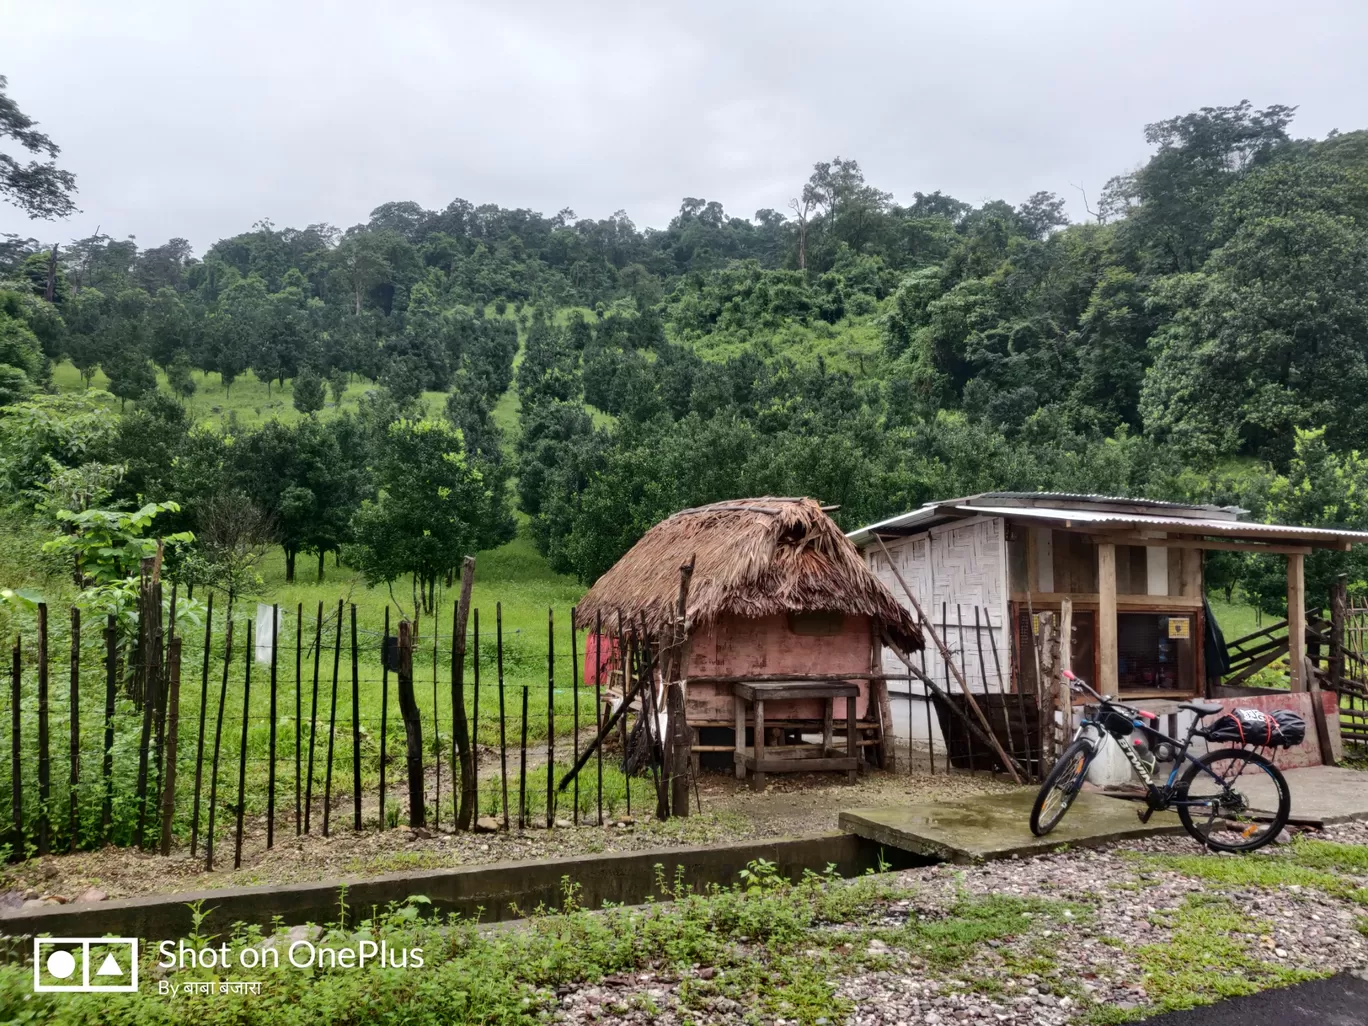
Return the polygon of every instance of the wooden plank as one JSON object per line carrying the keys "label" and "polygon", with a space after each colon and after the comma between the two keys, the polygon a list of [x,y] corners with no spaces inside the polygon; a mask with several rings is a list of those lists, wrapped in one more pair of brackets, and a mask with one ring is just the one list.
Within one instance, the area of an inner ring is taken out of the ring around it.
{"label": "wooden plank", "polygon": [[[1202,597],[1145,595],[1127,595],[1118,593],[1115,598],[1117,608],[1129,611],[1164,611],[1173,610],[1190,611],[1201,608]],[[1065,598],[1069,599],[1076,610],[1097,610],[1100,605],[1100,594],[1090,592],[1067,592],[1037,593],[1031,592],[1029,598],[1036,612],[1060,605]],[[1028,593],[1021,592],[1012,594],[1012,601],[1027,605]]]}
{"label": "wooden plank", "polygon": [[783,674],[696,675],[691,675],[684,679],[684,684],[703,683],[757,684],[782,683],[821,683],[833,681],[838,682],[856,680],[868,680],[885,676],[881,671],[867,672],[812,674],[791,673]]}
{"label": "wooden plank", "polygon": [[1305,606],[1304,557],[1300,554],[1288,554],[1287,562],[1288,638],[1289,642],[1288,655],[1291,690],[1297,692],[1308,690],[1303,661],[1305,654]]}
{"label": "wooden plank", "polygon": [[[1313,546],[1303,545],[1212,540],[1197,538],[1174,538],[1152,539],[1136,533],[1124,532],[1088,531],[1086,535],[1101,544],[1133,545],[1192,550],[1210,550],[1309,555]],[[1339,548],[1338,544],[1330,545],[1316,544],[1316,548]]]}
{"label": "wooden plank", "polygon": [[766,700],[777,701],[790,699],[852,697],[859,696],[859,686],[852,684],[829,684],[786,686],[782,684],[753,685],[737,683],[734,687],[736,693],[748,701]]}
{"label": "wooden plank", "polygon": [[1108,698],[1118,695],[1118,641],[1116,579],[1116,549],[1112,543],[1098,544],[1098,568],[1099,590],[1097,625],[1099,644],[1099,692]]}

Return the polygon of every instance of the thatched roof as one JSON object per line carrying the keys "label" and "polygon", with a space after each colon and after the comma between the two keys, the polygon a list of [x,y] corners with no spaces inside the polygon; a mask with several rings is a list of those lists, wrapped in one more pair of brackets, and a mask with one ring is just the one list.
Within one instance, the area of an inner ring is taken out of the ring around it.
{"label": "thatched roof", "polygon": [[813,499],[764,497],[725,501],[678,512],[653,527],[595,584],[577,606],[577,625],[592,628],[596,617],[616,626],[619,611],[625,627],[644,619],[647,631],[659,639],[672,619],[677,601],[681,566],[695,559],[686,615],[691,631],[726,614],[755,618],[789,612],[835,612],[870,616],[880,622],[900,645],[913,650],[922,648],[922,634],[912,617],[865,564],[856,548]]}

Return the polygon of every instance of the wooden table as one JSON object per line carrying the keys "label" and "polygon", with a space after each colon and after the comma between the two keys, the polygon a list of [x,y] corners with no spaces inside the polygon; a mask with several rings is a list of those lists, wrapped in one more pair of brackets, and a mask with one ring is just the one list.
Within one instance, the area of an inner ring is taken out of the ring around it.
{"label": "wooden table", "polygon": [[[809,683],[779,682],[734,683],[734,698],[736,745],[734,759],[738,779],[745,779],[747,771],[751,772],[752,788],[763,790],[766,772],[846,771],[849,782],[855,780],[859,769],[856,701],[859,691],[858,685],[850,682],[831,682]],[[765,702],[818,697],[826,700],[821,744],[782,745],[765,749]],[[834,704],[839,697],[846,700],[846,745],[843,756],[833,744]],[[745,746],[746,704],[753,706],[754,745],[749,748]]]}

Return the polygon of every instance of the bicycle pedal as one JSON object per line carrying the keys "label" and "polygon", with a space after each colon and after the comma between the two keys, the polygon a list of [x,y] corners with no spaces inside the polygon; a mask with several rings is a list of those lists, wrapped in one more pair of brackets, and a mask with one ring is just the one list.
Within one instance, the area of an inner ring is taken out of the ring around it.
{"label": "bicycle pedal", "polygon": [[1137,815],[1140,823],[1145,824],[1150,820],[1155,810],[1148,807],[1137,811]]}

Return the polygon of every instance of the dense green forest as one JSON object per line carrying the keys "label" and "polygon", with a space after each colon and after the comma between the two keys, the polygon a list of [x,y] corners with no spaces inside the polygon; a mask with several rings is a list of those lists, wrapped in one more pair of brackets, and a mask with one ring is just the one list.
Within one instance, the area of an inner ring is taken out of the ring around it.
{"label": "dense green forest", "polygon": [[[401,583],[425,603],[466,553],[511,539],[521,517],[552,568],[592,581],[658,519],[680,508],[743,494],[808,494],[834,505],[847,528],[938,498],[988,489],[1053,489],[1239,504],[1257,518],[1368,527],[1368,416],[1368,131],[1306,141],[1291,135],[1294,108],[1238,105],[1194,112],[1144,127],[1152,156],[1089,199],[1089,221],[1070,224],[1057,194],[971,205],[937,191],[896,198],[868,181],[853,158],[820,162],[781,207],[733,217],[720,202],[688,197],[665,228],[638,228],[623,211],[601,221],[455,200],[439,211],[392,201],[353,227],[279,228],[266,220],[197,252],[186,238],[151,247],[102,235],[62,242],[8,237],[0,249],[0,481],[14,566],[71,574],[78,587],[116,589],[152,534],[179,536],[170,565],[184,582],[252,591],[263,544],[283,545],[291,578],[297,558],[336,554],[374,583]],[[1232,554],[1209,559],[1208,581],[1276,609],[1283,593],[1281,566]],[[228,400],[207,412],[191,400],[212,379],[228,399],[249,378],[290,399],[288,414],[246,424]],[[1320,553],[1308,563],[1308,590],[1318,597],[1334,572],[1368,579],[1356,555]]]}

